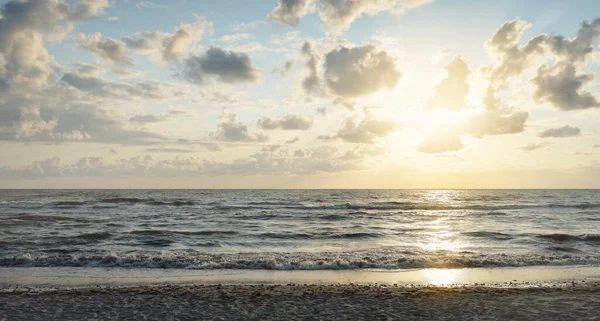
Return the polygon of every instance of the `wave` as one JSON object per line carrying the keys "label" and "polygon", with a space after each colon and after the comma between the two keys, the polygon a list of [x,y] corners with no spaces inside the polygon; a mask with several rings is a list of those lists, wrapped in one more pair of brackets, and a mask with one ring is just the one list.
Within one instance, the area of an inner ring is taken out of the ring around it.
{"label": "wave", "polygon": [[136,268],[171,268],[209,270],[216,269],[252,269],[275,270],[351,270],[372,269],[389,270],[423,268],[455,268],[502,267],[588,265],[600,266],[600,258],[577,254],[513,255],[498,254],[494,255],[483,255],[469,252],[449,253],[430,252],[413,255],[382,253],[343,252],[307,253],[254,253],[214,254],[198,252],[174,252],[165,251],[153,253],[109,253],[105,255],[90,255],[58,254],[36,255],[27,254],[0,258],[0,267],[113,267]]}
{"label": "wave", "polygon": [[568,242],[583,242],[596,244],[600,244],[600,234],[593,234],[575,235],[569,234],[555,233],[553,234],[541,234],[536,236],[537,238],[559,243]]}
{"label": "wave", "polygon": [[485,238],[497,240],[509,240],[513,238],[511,235],[503,233],[498,232],[482,231],[475,231],[473,232],[468,232],[460,233],[463,235],[476,238]]}
{"label": "wave", "polygon": [[23,215],[12,216],[4,219],[7,220],[11,220],[15,222],[34,221],[88,221],[82,218],[75,218],[66,216],[56,215],[31,214],[27,214]]}
{"label": "wave", "polygon": [[176,230],[135,230],[128,233],[132,234],[143,235],[170,235],[174,234],[185,235],[234,235],[239,233],[231,230],[200,230],[196,231]]}

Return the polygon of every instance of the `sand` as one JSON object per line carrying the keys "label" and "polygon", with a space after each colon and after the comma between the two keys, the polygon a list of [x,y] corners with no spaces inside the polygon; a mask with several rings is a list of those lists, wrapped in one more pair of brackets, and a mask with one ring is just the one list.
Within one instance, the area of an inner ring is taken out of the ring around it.
{"label": "sand", "polygon": [[502,288],[479,285],[446,287],[379,284],[366,285],[362,284],[254,285],[177,285],[122,287],[97,287],[81,289],[69,289],[41,290],[37,288],[14,288],[0,292],[0,320],[242,320],[304,320],[309,319],[332,320],[557,320],[597,320],[600,316],[600,283],[570,283],[546,287],[514,287]]}

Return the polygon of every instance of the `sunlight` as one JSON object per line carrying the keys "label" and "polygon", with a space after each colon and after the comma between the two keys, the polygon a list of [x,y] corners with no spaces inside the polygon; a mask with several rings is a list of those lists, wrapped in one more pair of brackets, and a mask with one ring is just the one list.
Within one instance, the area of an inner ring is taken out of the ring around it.
{"label": "sunlight", "polygon": [[433,285],[447,285],[454,284],[460,277],[462,273],[462,270],[453,269],[449,270],[445,269],[426,269],[418,272],[426,279],[426,283]]}

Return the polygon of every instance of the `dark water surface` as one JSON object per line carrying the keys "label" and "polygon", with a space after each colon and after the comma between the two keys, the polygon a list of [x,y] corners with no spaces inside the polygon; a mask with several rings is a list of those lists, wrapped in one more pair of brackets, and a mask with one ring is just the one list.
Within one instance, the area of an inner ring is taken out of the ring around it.
{"label": "dark water surface", "polygon": [[539,265],[600,265],[600,191],[593,190],[141,190],[0,190],[0,266],[87,266],[210,269],[382,269],[528,266]]}

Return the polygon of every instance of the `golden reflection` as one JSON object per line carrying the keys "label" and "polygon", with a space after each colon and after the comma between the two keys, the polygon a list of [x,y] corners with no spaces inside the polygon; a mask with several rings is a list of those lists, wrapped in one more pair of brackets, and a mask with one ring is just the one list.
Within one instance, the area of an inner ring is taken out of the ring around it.
{"label": "golden reflection", "polygon": [[460,279],[462,274],[462,270],[454,269],[427,269],[419,271],[419,273],[425,280],[426,284],[437,285],[448,285],[455,284]]}

